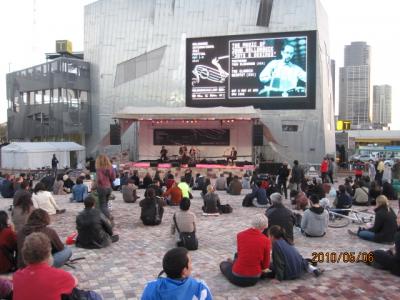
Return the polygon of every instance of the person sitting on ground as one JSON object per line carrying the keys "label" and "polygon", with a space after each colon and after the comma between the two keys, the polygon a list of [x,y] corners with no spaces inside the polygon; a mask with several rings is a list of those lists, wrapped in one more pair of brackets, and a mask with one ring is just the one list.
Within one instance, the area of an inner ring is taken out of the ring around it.
{"label": "person sitting on ground", "polygon": [[63,177],[64,187],[64,191],[67,193],[71,193],[72,191],[72,187],[74,186],[74,182],[72,180],[69,176],[68,174],[64,174]]}
{"label": "person sitting on ground", "polygon": [[141,215],[140,217],[144,225],[158,225],[161,223],[164,211],[163,207],[164,203],[162,199],[158,197],[156,197],[154,189],[150,188],[146,190],[147,194],[146,198],[139,202],[141,209]]}
{"label": "person sitting on ground", "polygon": [[284,280],[291,280],[300,278],[305,272],[312,273],[318,278],[324,271],[313,266],[305,259],[301,256],[297,249],[286,240],[286,235],[284,230],[282,227],[275,225],[270,228],[268,232],[272,245],[272,263],[270,267],[271,273],[267,276],[275,278],[281,281]]}
{"label": "person sitting on ground", "polygon": [[219,178],[217,178],[215,183],[215,187],[217,191],[220,190],[224,190],[224,192],[227,188],[227,181],[224,175],[224,173],[221,173]]}
{"label": "person sitting on ground", "polygon": [[309,197],[313,194],[318,196],[319,198],[319,200],[323,198],[325,198],[326,194],[324,189],[323,186],[322,179],[320,178],[313,178],[312,182],[313,182],[308,191],[308,197]]}
{"label": "person sitting on ground", "polygon": [[40,181],[45,187],[46,191],[52,192],[53,190],[53,186],[55,182],[55,178],[56,179],[53,173],[49,173],[49,174],[43,177]]}
{"label": "person sitting on ground", "polygon": [[382,194],[382,189],[378,182],[377,181],[373,181],[370,183],[369,194],[370,199],[371,203],[369,204],[375,205],[376,203],[376,198]]}
{"label": "person sitting on ground", "polygon": [[17,198],[17,201],[14,203],[12,213],[12,221],[14,225],[15,231],[17,232],[22,229],[22,228],[26,223],[30,215],[34,209],[33,203],[32,200],[32,196],[29,192]]}
{"label": "person sitting on ground", "polygon": [[[139,188],[140,188],[140,179],[138,173],[137,169],[136,171],[135,169],[133,172],[133,175],[129,178],[133,180],[135,185]],[[151,175],[150,178],[151,180]]]}
{"label": "person sitting on ground", "polygon": [[293,190],[290,192],[290,196],[292,200],[292,204],[293,204],[296,210],[306,210],[309,204],[309,200],[304,192],[300,190],[300,191]]}
{"label": "person sitting on ground", "polygon": [[[208,185],[211,185],[211,180],[208,176],[205,180],[205,182],[202,190],[200,194],[203,199],[204,195],[206,195],[208,191],[207,188],[208,190]],[[215,188],[214,189],[215,191]]]}
{"label": "person sitting on ground", "polygon": [[67,193],[64,190],[64,185],[63,176],[62,174],[58,174],[56,180],[53,185],[53,194],[56,195],[64,195]]}
{"label": "person sitting on ground", "polygon": [[[335,212],[345,215],[348,215],[348,211],[340,211],[340,209],[345,209],[350,209],[352,205],[352,199],[350,195],[346,192],[346,189],[344,185],[339,185],[339,189],[337,192],[337,194],[335,199],[333,203],[335,209],[339,209]],[[335,211],[334,208],[333,211]]]}
{"label": "person sitting on ground", "polygon": [[180,204],[180,211],[176,212],[173,216],[173,220],[171,226],[171,234],[176,234],[176,239],[178,247],[183,245],[176,227],[178,227],[180,232],[188,233],[192,233],[196,232],[196,217],[194,213],[189,210],[191,203],[189,198],[183,198]]}
{"label": "person sitting on ground", "polygon": [[290,244],[294,244],[293,231],[293,227],[296,221],[294,213],[283,205],[283,201],[281,193],[273,193],[271,196],[272,205],[267,209],[265,213],[267,217],[269,222],[268,221],[269,226],[268,229],[263,233],[267,234],[267,230],[273,226],[277,225],[284,229],[286,234],[286,239]]}
{"label": "person sitting on ground", "polygon": [[88,193],[91,193],[92,189],[93,181],[91,178],[90,174],[85,174],[84,176],[83,183],[87,188],[88,189]]}
{"label": "person sitting on ground", "polygon": [[182,197],[191,198],[191,189],[189,184],[190,182],[190,178],[188,177],[181,177],[181,181],[178,185],[182,192]]}
{"label": "person sitting on ground", "polygon": [[0,299],[8,300],[12,300],[13,298],[13,285],[12,281],[5,278],[0,278]]}
{"label": "person sitting on ground", "polygon": [[120,176],[119,173],[116,173],[115,178],[112,183],[112,189],[115,191],[119,191],[121,186]]}
{"label": "person sitting on ground", "polygon": [[223,275],[233,284],[242,287],[254,286],[270,266],[270,259],[271,243],[268,237],[262,233],[268,226],[268,220],[266,216],[262,214],[256,214],[252,219],[251,223],[252,227],[237,234],[237,252],[233,261],[229,259],[220,263],[220,269]]}
{"label": "person sitting on ground", "polygon": [[393,243],[397,228],[396,215],[392,208],[391,208],[388,200],[385,196],[381,195],[376,198],[375,218],[374,223],[372,227],[368,229],[364,228],[359,228],[357,233],[348,230],[349,233],[357,236],[362,239],[379,243]]}
{"label": "person sitting on ground", "polygon": [[[163,271],[161,272],[156,280],[148,282],[144,289],[141,300],[175,299],[191,299],[212,300],[211,292],[205,283],[190,276],[192,272],[192,259],[187,249],[182,247],[170,249],[163,257]],[[167,278],[160,276],[166,272]]]}
{"label": "person sitting on ground", "polygon": [[226,179],[227,186],[229,187],[230,184],[233,179],[233,175],[231,171],[230,173],[229,171],[228,176]]}
{"label": "person sitting on ground", "polygon": [[138,198],[137,193],[137,187],[132,179],[128,179],[127,184],[123,185],[121,190],[123,198],[123,201],[127,203],[135,203]]}
{"label": "person sitting on ground", "polygon": [[369,190],[368,188],[364,186],[364,182],[362,181],[359,182],[359,187],[356,187],[353,199],[353,205],[358,205],[362,206],[369,205]]}
{"label": "person sitting on ground", "polygon": [[72,255],[71,249],[65,246],[60,239],[56,231],[47,225],[50,225],[50,217],[48,213],[44,210],[39,208],[34,210],[29,217],[27,223],[23,227],[17,234],[18,256],[18,267],[20,268],[25,267],[22,257],[21,252],[26,237],[35,232],[41,232],[47,235],[51,242],[52,250],[53,262],[53,266],[57,268],[62,266],[69,260]]}
{"label": "person sitting on ground", "polygon": [[120,180],[121,190],[123,186],[128,184],[129,177],[129,173],[128,171],[124,171],[122,174],[122,176],[120,176]]}
{"label": "person sitting on ground", "polygon": [[345,181],[344,185],[346,189],[346,191],[352,198],[354,195],[354,191],[352,187],[352,179],[351,177],[347,177],[346,179],[345,177]]}
{"label": "person sitting on ground", "polygon": [[189,186],[191,189],[194,185],[194,181],[192,173],[192,170],[190,169],[189,169],[185,170],[184,178],[185,176],[185,181]]}
{"label": "person sitting on ground", "polygon": [[98,209],[94,208],[95,200],[92,196],[87,196],[84,201],[85,208],[76,218],[76,227],[78,234],[76,241],[76,246],[81,248],[92,249],[96,249],[103,248],[108,246],[112,243],[118,241],[119,239],[118,235],[113,235],[112,225],[108,218]]}
{"label": "person sitting on ground", "polygon": [[77,178],[76,183],[73,187],[72,190],[72,197],[70,198],[71,202],[83,202],[86,197],[87,197],[88,193],[87,186],[83,184],[83,179],[84,178],[81,177]]}
{"label": "person sitting on ground", "polygon": [[239,195],[241,194],[242,186],[241,182],[239,181],[239,177],[235,175],[232,180],[229,184],[228,186],[227,193],[231,195]]}
{"label": "person sitting on ground", "polygon": [[308,237],[321,237],[325,235],[328,224],[329,214],[324,208],[320,206],[319,202],[320,198],[316,195],[311,195],[310,197],[311,207],[304,212],[301,223],[301,229],[304,234]]}
{"label": "person sitting on ground", "polygon": [[193,188],[193,190],[203,190],[203,189],[205,182],[205,177],[199,173],[197,173],[196,176]]}
{"label": "person sitting on ground", "polygon": [[179,205],[182,199],[182,191],[175,182],[174,182],[172,186],[163,194],[163,196],[166,200],[166,202],[168,205],[177,206]]}
{"label": "person sitting on ground", "polygon": [[20,248],[20,256],[24,259],[25,268],[17,271],[13,276],[13,284],[14,288],[13,295],[14,300],[38,299],[45,300],[61,299],[61,295],[72,293],[73,288],[77,286],[77,279],[72,275],[64,270],[51,267],[51,253],[53,246],[47,235],[41,232],[34,232],[28,236],[23,244]]}
{"label": "person sitting on ground", "polygon": [[35,208],[40,208],[46,211],[48,214],[52,215],[65,212],[65,209],[60,209],[55,200],[51,194],[51,193],[46,190],[44,185],[42,182],[38,182],[35,187],[34,189],[34,193],[32,195],[32,201]]}
{"label": "person sitting on ground", "polygon": [[1,194],[3,198],[13,198],[14,194],[15,194],[14,185],[12,180],[12,176],[8,174],[5,174],[4,176],[4,180],[2,181],[1,188]]}
{"label": "person sitting on ground", "polygon": [[219,197],[212,185],[211,184],[207,186],[207,193],[203,196],[204,204],[202,208],[203,212],[207,214],[219,214],[221,205]]}
{"label": "person sitting on ground", "polygon": [[7,273],[12,271],[16,268],[15,261],[15,254],[17,249],[17,245],[16,234],[13,227],[9,223],[9,218],[6,211],[0,211],[0,273]]}
{"label": "person sitting on ground", "polygon": [[251,189],[250,183],[250,179],[248,174],[246,173],[245,173],[242,178],[242,188],[245,189]]}
{"label": "person sitting on ground", "polygon": [[384,182],[382,188],[382,194],[386,196],[388,199],[389,200],[398,200],[397,193],[393,188],[393,186],[388,182]]}
{"label": "person sitting on ground", "polygon": [[373,256],[373,261],[369,264],[377,268],[382,269],[390,271],[394,275],[400,276],[400,213],[397,216],[397,221],[398,229],[394,237],[394,247],[386,251],[384,250],[376,250],[372,252]]}
{"label": "person sitting on ground", "polygon": [[151,188],[155,191],[156,196],[161,197],[163,193],[161,186],[161,182],[158,178],[154,179],[152,184],[148,185],[148,186],[144,194],[145,198],[147,195],[147,191],[150,187]]}
{"label": "person sitting on ground", "polygon": [[268,205],[268,200],[267,196],[266,191],[265,189],[261,187],[262,181],[258,181],[253,187],[253,189],[252,193],[246,195],[243,201],[243,203],[247,203],[250,205],[243,205],[246,206],[253,206],[261,208],[266,208]]}
{"label": "person sitting on ground", "polygon": [[29,182],[26,180],[25,180],[20,184],[20,188],[19,190],[15,192],[13,199],[13,206],[15,206],[17,202],[18,202],[20,197],[23,197],[27,195],[31,196],[31,192],[29,190]]}
{"label": "person sitting on ground", "polygon": [[143,188],[146,190],[150,184],[151,185],[153,182],[153,180],[150,174],[151,173],[146,173],[143,179]]}

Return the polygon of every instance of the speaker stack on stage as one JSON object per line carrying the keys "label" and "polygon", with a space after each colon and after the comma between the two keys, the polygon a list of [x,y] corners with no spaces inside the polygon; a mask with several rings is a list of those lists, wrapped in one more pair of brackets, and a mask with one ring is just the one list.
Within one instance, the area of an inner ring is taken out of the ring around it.
{"label": "speaker stack on stage", "polygon": [[110,145],[121,145],[121,128],[119,124],[110,124]]}
{"label": "speaker stack on stage", "polygon": [[253,146],[263,146],[263,125],[253,125]]}

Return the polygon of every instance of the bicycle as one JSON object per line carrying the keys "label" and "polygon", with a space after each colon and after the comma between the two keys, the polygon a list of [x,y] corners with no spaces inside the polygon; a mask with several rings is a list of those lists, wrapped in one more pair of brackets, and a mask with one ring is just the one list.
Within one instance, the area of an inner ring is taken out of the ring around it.
{"label": "bicycle", "polygon": [[338,209],[328,208],[329,217],[329,221],[328,226],[332,228],[341,228],[353,223],[361,225],[363,224],[370,223],[374,221],[374,214],[370,213],[366,210],[358,211],[350,208],[346,209]]}

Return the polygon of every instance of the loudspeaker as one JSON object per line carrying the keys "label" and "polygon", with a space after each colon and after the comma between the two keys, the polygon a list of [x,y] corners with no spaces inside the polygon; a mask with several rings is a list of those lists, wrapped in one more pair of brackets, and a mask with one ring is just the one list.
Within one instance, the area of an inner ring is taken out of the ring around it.
{"label": "loudspeaker", "polygon": [[188,167],[193,168],[191,167],[196,167],[196,163],[192,162],[191,161],[188,165]]}
{"label": "loudspeaker", "polygon": [[157,167],[158,166],[158,162],[156,161],[150,161],[150,167]]}
{"label": "loudspeaker", "polygon": [[121,128],[119,124],[110,124],[110,145],[120,145],[121,143]]}
{"label": "loudspeaker", "polygon": [[253,146],[262,146],[263,144],[263,125],[253,125]]}
{"label": "loudspeaker", "polygon": [[223,165],[227,165],[229,163],[225,160],[217,160],[216,163],[219,164]]}
{"label": "loudspeaker", "polygon": [[246,163],[247,162],[239,161],[234,164],[238,167],[243,167]]}
{"label": "loudspeaker", "polygon": [[174,167],[180,167],[180,163],[176,161],[172,162],[171,161],[171,166]]}

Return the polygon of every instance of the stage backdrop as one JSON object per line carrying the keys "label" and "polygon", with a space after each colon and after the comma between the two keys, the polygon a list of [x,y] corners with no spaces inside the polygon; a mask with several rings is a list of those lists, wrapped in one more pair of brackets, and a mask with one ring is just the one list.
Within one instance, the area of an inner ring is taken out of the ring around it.
{"label": "stage backdrop", "polygon": [[[164,145],[168,151],[168,156],[172,159],[174,155],[178,155],[180,145],[172,145],[176,141],[197,141],[195,147],[200,150],[200,159],[205,158],[213,160],[223,159],[224,154],[229,154],[232,146],[236,147],[238,154],[238,161],[252,161],[252,120],[160,120],[156,121],[144,120],[139,122],[139,160],[155,160],[159,158],[161,146],[159,142],[163,133],[167,133],[167,129],[176,129],[175,133],[182,133],[182,138],[162,138],[168,142]],[[189,151],[191,144],[186,142],[185,144]],[[192,131],[195,136],[192,138],[188,136]],[[213,138],[218,138],[213,145]],[[153,131],[156,130],[156,135]]]}

